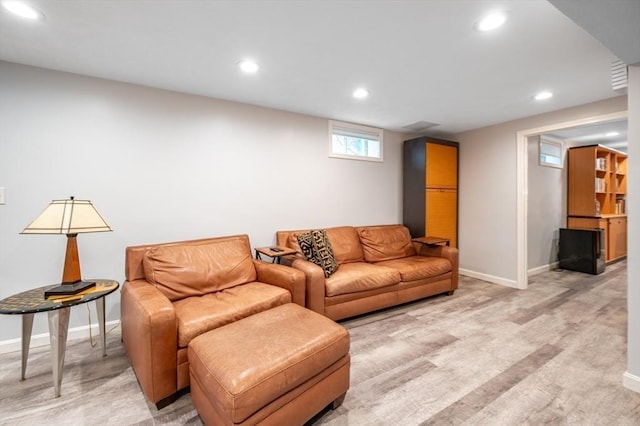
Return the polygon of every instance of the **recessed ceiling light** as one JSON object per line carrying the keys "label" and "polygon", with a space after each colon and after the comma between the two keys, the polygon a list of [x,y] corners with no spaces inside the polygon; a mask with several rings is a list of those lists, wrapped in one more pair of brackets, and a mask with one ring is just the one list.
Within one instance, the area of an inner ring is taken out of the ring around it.
{"label": "recessed ceiling light", "polygon": [[366,88],[357,88],[353,93],[353,97],[357,99],[364,99],[368,97],[370,93],[369,92]]}
{"label": "recessed ceiling light", "polygon": [[502,12],[493,12],[480,20],[476,24],[475,28],[479,31],[484,32],[490,31],[496,29],[501,26],[506,22],[506,15]]}
{"label": "recessed ceiling light", "polygon": [[33,20],[39,20],[44,19],[44,14],[37,9],[23,2],[19,1],[4,1],[2,4],[4,8],[16,15],[26,19]]}
{"label": "recessed ceiling light", "polygon": [[251,74],[257,72],[259,68],[258,64],[254,62],[249,60],[246,60],[239,63],[239,65],[240,69],[245,73]]}
{"label": "recessed ceiling light", "polygon": [[549,91],[544,91],[540,92],[534,96],[534,99],[539,101],[548,99],[552,97],[553,95],[553,93]]}
{"label": "recessed ceiling light", "polygon": [[609,132],[604,135],[607,137],[612,137],[619,136],[619,132],[613,131],[611,132]]}

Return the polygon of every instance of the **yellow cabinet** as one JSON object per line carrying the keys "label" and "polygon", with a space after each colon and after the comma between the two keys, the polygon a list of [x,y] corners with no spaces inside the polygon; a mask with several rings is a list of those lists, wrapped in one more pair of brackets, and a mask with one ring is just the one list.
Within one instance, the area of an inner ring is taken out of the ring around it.
{"label": "yellow cabinet", "polygon": [[429,236],[437,236],[450,239],[450,245],[457,248],[457,190],[453,189],[435,188],[427,188],[426,193],[426,203],[427,207],[425,216],[426,232]]}
{"label": "yellow cabinet", "polygon": [[627,252],[627,221],[626,217],[613,217],[608,219],[608,246],[607,261],[612,261],[626,256]]}
{"label": "yellow cabinet", "polygon": [[431,138],[421,137],[404,142],[403,161],[403,224],[408,227],[413,237],[435,236],[449,239],[452,247],[458,247],[458,143]]}
{"label": "yellow cabinet", "polygon": [[438,143],[427,142],[426,147],[425,160],[426,164],[425,179],[425,187],[430,188],[443,188],[454,189],[458,186],[457,181],[458,177],[457,162],[458,149],[457,146],[445,145]]}

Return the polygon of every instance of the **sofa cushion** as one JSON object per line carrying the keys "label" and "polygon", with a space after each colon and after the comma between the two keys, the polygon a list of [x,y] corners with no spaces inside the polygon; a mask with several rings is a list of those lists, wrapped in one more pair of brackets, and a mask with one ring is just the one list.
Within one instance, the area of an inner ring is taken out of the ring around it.
{"label": "sofa cushion", "polygon": [[398,271],[403,282],[406,282],[436,277],[440,275],[448,273],[452,271],[452,267],[451,262],[447,259],[438,257],[416,256],[402,258],[379,262],[376,265],[388,267]]}
{"label": "sofa cushion", "polygon": [[299,231],[289,232],[286,242],[286,246],[293,249],[297,250],[300,253],[304,255],[304,254],[298,242],[298,235],[306,233],[310,233],[310,230],[303,230]]}
{"label": "sofa cushion", "polygon": [[337,263],[341,265],[346,263],[357,262],[361,262],[364,260],[364,256],[358,235],[355,228],[350,226],[346,226],[342,227],[326,228],[326,234],[332,246],[334,257]]}
{"label": "sofa cushion", "polygon": [[398,271],[388,267],[361,262],[354,262],[340,265],[340,268],[330,277],[326,279],[325,286],[326,296],[332,296],[363,291],[394,285],[400,282],[401,278]]}
{"label": "sofa cushion", "polygon": [[255,281],[256,274],[251,255],[251,251],[248,236],[238,236],[197,244],[172,245],[152,247],[147,251],[143,260],[143,266],[147,281],[153,284],[172,301],[179,300],[187,297],[198,296],[232,287],[244,283]]}
{"label": "sofa cushion", "polygon": [[246,284],[240,285],[200,297],[194,297],[183,299],[174,303],[178,327],[178,347],[186,347],[192,339],[206,332],[260,312],[291,302],[291,294],[283,288],[259,282],[253,282]]}
{"label": "sofa cushion", "polygon": [[335,260],[334,257],[331,244],[327,237],[325,230],[313,230],[308,232],[297,234],[297,238],[299,246],[304,256],[310,261],[318,265],[323,269],[325,278],[329,277],[334,272],[338,269],[338,265]]}
{"label": "sofa cushion", "polygon": [[408,229],[404,226],[400,225],[384,225],[382,226],[375,226],[361,227],[357,228],[358,235],[361,243],[365,261],[370,262],[377,262],[417,255],[411,241],[411,236]]}

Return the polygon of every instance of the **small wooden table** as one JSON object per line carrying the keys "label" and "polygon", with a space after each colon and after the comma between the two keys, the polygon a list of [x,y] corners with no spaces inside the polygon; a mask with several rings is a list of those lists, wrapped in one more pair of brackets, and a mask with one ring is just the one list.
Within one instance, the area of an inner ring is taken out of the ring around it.
{"label": "small wooden table", "polygon": [[274,246],[268,247],[261,247],[255,249],[256,255],[255,259],[261,260],[261,254],[272,258],[272,263],[280,263],[280,257],[283,256],[297,253],[296,249],[292,249],[284,247]]}
{"label": "small wooden table", "polygon": [[443,245],[450,246],[450,239],[442,237],[432,236],[424,236],[426,237],[413,238],[412,241],[428,245]]}
{"label": "small wooden table", "polygon": [[54,389],[55,397],[59,397],[62,379],[62,372],[65,355],[70,312],[71,307],[95,300],[97,310],[103,356],[106,356],[105,313],[105,296],[115,291],[120,286],[116,280],[90,279],[97,285],[75,295],[65,297],[45,298],[44,292],[60,284],[55,284],[37,288],[13,295],[0,301],[0,314],[15,314],[22,315],[22,356],[21,377],[24,381],[29,350],[34,314],[40,312],[48,312],[51,350],[52,354]]}

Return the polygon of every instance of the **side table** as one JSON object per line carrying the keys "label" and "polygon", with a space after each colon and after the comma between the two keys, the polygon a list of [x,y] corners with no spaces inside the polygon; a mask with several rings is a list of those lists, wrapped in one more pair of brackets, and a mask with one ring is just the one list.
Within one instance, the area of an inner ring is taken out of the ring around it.
{"label": "side table", "polygon": [[53,371],[54,391],[55,397],[60,397],[62,375],[67,339],[70,311],[71,307],[95,300],[97,310],[103,356],[106,356],[105,311],[105,296],[115,291],[119,286],[118,281],[102,279],[86,280],[95,282],[96,286],[75,295],[54,299],[45,299],[44,292],[49,289],[58,286],[58,284],[44,286],[13,295],[0,301],[0,314],[13,314],[22,315],[22,353],[21,380],[25,380],[25,375],[32,330],[34,314],[40,312],[47,312],[51,347]]}
{"label": "side table", "polygon": [[272,258],[272,263],[280,263],[280,257],[283,256],[297,253],[296,249],[290,249],[290,248],[275,246],[271,246],[269,247],[261,247],[255,249],[256,255],[255,259],[261,260],[261,254]]}
{"label": "side table", "polygon": [[443,245],[450,246],[450,239],[442,237],[430,236],[424,236],[426,237],[413,238],[412,241],[415,242],[428,245]]}

